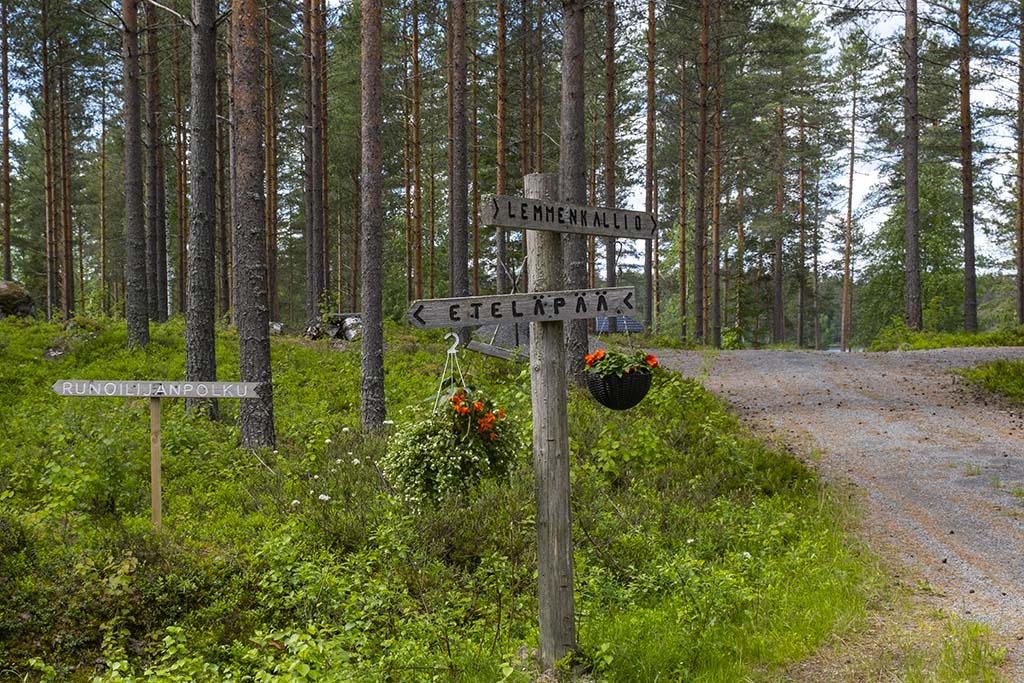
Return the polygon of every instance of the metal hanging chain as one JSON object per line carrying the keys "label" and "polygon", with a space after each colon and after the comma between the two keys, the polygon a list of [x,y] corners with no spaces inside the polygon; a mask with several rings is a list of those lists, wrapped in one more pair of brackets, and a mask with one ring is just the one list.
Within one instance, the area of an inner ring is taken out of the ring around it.
{"label": "metal hanging chain", "polygon": [[462,369],[458,359],[458,350],[459,338],[456,333],[451,332],[445,335],[445,339],[452,341],[451,345],[447,351],[445,363],[441,374],[441,378],[432,409],[432,412],[436,412],[440,404],[446,382],[450,372],[451,379],[450,384],[454,384],[458,380],[460,387],[465,388],[466,384]]}

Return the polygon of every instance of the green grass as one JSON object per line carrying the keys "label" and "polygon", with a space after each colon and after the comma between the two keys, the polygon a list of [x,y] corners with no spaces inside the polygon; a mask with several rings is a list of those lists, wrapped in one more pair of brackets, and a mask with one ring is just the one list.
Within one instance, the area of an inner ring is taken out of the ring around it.
{"label": "green grass", "polygon": [[[238,447],[237,405],[222,401],[223,423],[188,415],[179,401],[163,402],[164,530],[151,531],[148,504],[148,425],[145,399],[58,398],[48,387],[59,378],[182,379],[184,326],[178,320],[153,328],[153,343],[144,351],[126,351],[124,325],[83,321],[74,328],[0,320],[0,679],[71,681],[531,681],[537,676],[525,651],[537,646],[532,457],[524,451],[508,477],[421,511],[398,501],[376,468],[385,441],[358,433],[358,347],[337,351],[322,343],[276,337],[273,347],[277,450],[252,453]],[[575,663],[601,681],[738,681],[803,657],[833,634],[848,631],[887,590],[874,561],[847,533],[847,513],[797,460],[747,436],[721,405],[693,381],[662,372],[641,407],[620,414],[605,410],[584,394],[571,394],[570,421],[579,654]],[[387,398],[395,422],[415,419],[426,412],[444,362],[446,345],[439,334],[413,334],[395,327],[387,329]],[[471,383],[486,387],[529,436],[529,375],[522,367],[468,354],[462,359]],[[237,340],[225,329],[218,336],[219,379],[237,379]],[[59,360],[43,360],[43,351],[57,344],[68,351]]]}
{"label": "green grass", "polygon": [[993,393],[1015,402],[1024,404],[1024,361],[997,360],[992,362],[981,364],[973,368],[967,369],[960,372],[969,382],[982,389]]}
{"label": "green grass", "polygon": [[869,351],[921,350],[956,347],[971,347],[1020,346],[1024,345],[1024,326],[1020,327],[976,333],[960,332],[956,333],[923,331],[913,332],[899,321],[895,322],[882,330],[879,334],[868,346]]}

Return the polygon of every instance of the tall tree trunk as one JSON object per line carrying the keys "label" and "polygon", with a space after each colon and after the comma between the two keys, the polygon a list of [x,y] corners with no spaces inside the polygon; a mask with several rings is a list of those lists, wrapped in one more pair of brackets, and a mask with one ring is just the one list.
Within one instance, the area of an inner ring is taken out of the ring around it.
{"label": "tall tree trunk", "polygon": [[[413,137],[413,228],[414,291],[416,299],[422,299],[424,291],[423,258],[423,219],[422,164],[422,125],[420,113],[421,105],[421,80],[419,54],[419,13],[417,0],[412,0],[412,115]],[[499,160],[498,175],[502,178],[501,164]],[[499,117],[499,132],[502,124]]]}
{"label": "tall tree trunk", "polygon": [[[216,0],[192,0],[190,119],[189,154],[192,162],[189,168],[190,198],[189,211],[187,297],[185,345],[185,378],[189,381],[215,381],[217,373],[215,346],[216,295],[215,276],[217,217],[217,109]],[[201,410],[212,419],[217,418],[217,405],[215,400],[190,399],[185,402],[190,409]]]}
{"label": "tall tree trunk", "polygon": [[799,160],[798,183],[798,256],[797,265],[798,287],[797,326],[797,346],[802,349],[805,345],[806,287],[806,228],[805,177],[806,165],[805,132],[805,125],[803,108],[801,106],[799,114]]}
{"label": "tall tree trunk", "polygon": [[847,211],[844,234],[843,279],[840,338],[840,349],[843,353],[849,350],[849,340],[851,329],[852,286],[851,273],[853,204],[856,140],[857,100],[859,81],[859,73],[854,69],[852,88],[852,100],[850,126],[850,161],[848,179]]}
{"label": "tall tree trunk", "polygon": [[475,49],[472,58],[471,89],[471,107],[472,113],[470,137],[472,142],[471,147],[471,176],[472,190],[470,215],[473,246],[473,295],[480,295],[480,250],[479,217],[480,192],[479,183],[479,146],[478,123],[479,116],[478,105],[478,59]]}
{"label": "tall tree trunk", "polygon": [[187,190],[186,186],[188,177],[186,143],[187,136],[184,126],[184,107],[181,77],[180,36],[179,28],[175,26],[173,34],[174,63],[173,68],[174,82],[177,183],[178,253],[178,287],[177,296],[179,313],[186,313],[187,275],[187,253],[188,229],[187,206]]}
{"label": "tall tree trunk", "polygon": [[328,129],[329,116],[328,105],[327,25],[327,0],[319,0],[318,25],[318,43],[320,58],[319,80],[320,108],[320,128],[321,180],[321,222],[324,300],[326,304],[329,300],[331,273],[329,206],[329,191],[330,183],[328,161]]}
{"label": "tall tree trunk", "polygon": [[3,278],[10,281],[13,277],[11,251],[10,173],[9,83],[9,47],[8,24],[9,0],[1,0],[0,5],[0,92],[0,98],[2,98],[2,149],[3,245]]}
{"label": "tall tree trunk", "polygon": [[306,316],[309,322],[318,316],[325,291],[322,217],[323,213],[322,156],[322,120],[320,86],[320,54],[317,35],[319,24],[319,0],[305,0],[304,21],[304,75],[306,99],[305,109],[306,123],[304,138],[305,154],[306,269]]}
{"label": "tall tree trunk", "polygon": [[746,188],[744,180],[743,161],[740,160],[737,172],[737,201],[736,205],[737,215],[737,241],[734,295],[735,300],[734,319],[734,329],[742,334],[743,328],[743,296],[745,280],[745,252],[746,248],[745,231],[745,209],[744,205]]}
{"label": "tall tree trunk", "polygon": [[1018,71],[1016,133],[1016,219],[1015,223],[1016,239],[1015,253],[1016,267],[1016,299],[1017,325],[1024,325],[1024,0],[1022,0],[1018,20]]}
{"label": "tall tree trunk", "polygon": [[534,173],[543,173],[544,127],[544,34],[544,0],[536,0],[536,22],[534,34],[534,57],[536,65],[535,74],[535,91],[534,95],[535,119],[533,130],[535,138],[533,147],[535,155]]}
{"label": "tall tree trunk", "polygon": [[149,341],[148,295],[146,269],[146,235],[144,211],[141,160],[142,152],[139,77],[140,79],[137,0],[122,0],[123,77],[125,178],[126,281],[126,291],[127,343],[129,347],[145,347]]}
{"label": "tall tree trunk", "polygon": [[[563,6],[563,49],[561,69],[561,110],[559,155],[559,197],[564,204],[586,205],[586,176],[584,66],[584,0],[567,0]],[[587,261],[586,242],[582,235],[566,234],[562,239],[566,285],[571,289],[584,289],[587,283]],[[567,374],[581,388],[585,382],[585,357],[588,350],[587,325],[584,320],[572,320],[567,325]]]}
{"label": "tall tree trunk", "polygon": [[776,140],[778,159],[776,173],[776,191],[774,212],[775,224],[774,245],[772,267],[773,300],[772,311],[772,343],[777,344],[783,343],[785,338],[785,320],[783,290],[783,252],[785,185],[785,115],[783,107],[779,104],[777,110],[778,127]]}
{"label": "tall tree trunk", "polygon": [[98,206],[100,264],[101,310],[106,316],[111,314],[109,297],[107,263],[107,220],[106,203],[107,189],[106,185],[107,105],[106,80],[102,81],[101,97],[101,111],[100,116],[101,130],[99,146],[99,160],[100,164],[99,179],[99,208]]}
{"label": "tall tree trunk", "polygon": [[904,266],[905,324],[913,330],[922,330],[922,303],[920,261],[919,163],[918,64],[917,0],[905,0],[905,27],[904,48],[905,70],[904,101],[904,178],[905,187]]}
{"label": "tall tree trunk", "polygon": [[[605,0],[604,69],[604,76],[603,171],[604,205],[611,208],[617,205],[617,172],[616,143],[615,37],[617,20],[614,0]],[[605,238],[605,256],[606,286],[615,287],[617,283],[616,239],[610,236]],[[613,315],[608,317],[608,328],[611,333],[617,332],[617,318]]]}
{"label": "tall tree trunk", "polygon": [[429,287],[430,297],[434,298],[436,294],[436,262],[435,255],[436,233],[436,194],[435,189],[436,184],[435,173],[435,153],[434,146],[430,145],[428,176],[429,178],[429,201],[430,205],[429,228]]}
{"label": "tall tree trunk", "polygon": [[721,201],[722,153],[722,84],[721,23],[721,0],[715,0],[714,52],[715,66],[714,73],[713,100],[712,183],[711,201],[712,205],[711,292],[711,329],[712,343],[717,349],[722,347],[722,292],[721,269],[722,256],[721,241]]}
{"label": "tall tree trunk", "polygon": [[273,57],[272,26],[269,6],[264,11],[264,95],[265,119],[266,215],[267,276],[270,316],[273,321],[280,321],[280,301],[278,283],[278,178],[277,120],[277,88]]}
{"label": "tall tree trunk", "polygon": [[413,268],[412,203],[412,183],[411,162],[412,152],[410,75],[409,77],[410,48],[405,16],[403,16],[402,25],[403,52],[402,65],[402,116],[403,148],[402,163],[404,187],[404,223],[406,300],[407,304],[414,299]]}
{"label": "tall tree trunk", "polygon": [[[358,303],[360,299],[360,292],[359,285],[361,278],[360,245],[361,241],[360,227],[361,223],[361,210],[362,206],[361,191],[360,168],[355,168],[352,173],[353,187],[353,196],[352,211],[353,215],[352,256],[350,297],[350,310],[354,311],[358,310]],[[356,131],[358,135],[362,131]]]}
{"label": "tall tree trunk", "polygon": [[149,4],[145,11],[147,44],[145,56],[146,82],[146,114],[147,118],[146,151],[147,180],[146,187],[147,254],[148,266],[147,272],[149,295],[149,312],[151,319],[157,322],[165,322],[167,317],[166,292],[166,274],[165,211],[163,195],[162,132],[161,119],[162,115],[159,64],[159,47],[156,8]]}
{"label": "tall tree trunk", "polygon": [[52,320],[54,310],[59,299],[56,243],[57,221],[54,180],[52,113],[52,70],[50,66],[49,33],[49,2],[43,0],[41,10],[41,43],[40,58],[42,70],[41,79],[43,106],[42,120],[43,124],[44,192],[47,297],[46,310],[46,320]]}
{"label": "tall tree trunk", "polygon": [[678,248],[680,330],[680,339],[685,341],[688,335],[687,256],[687,156],[686,150],[687,134],[686,79],[686,61],[684,56],[680,63],[679,120],[679,225]]}
{"label": "tall tree trunk", "polygon": [[449,192],[449,209],[451,220],[450,248],[452,268],[451,272],[450,295],[457,297],[469,295],[468,264],[468,192],[467,105],[466,8],[466,0],[451,0],[452,18],[452,103],[451,186]]}
{"label": "tall tree trunk", "polygon": [[968,332],[976,332],[978,327],[977,308],[977,294],[975,264],[973,165],[972,142],[972,117],[970,109],[970,29],[968,0],[960,0],[959,5],[958,20],[960,133],[964,259],[964,329]]}
{"label": "tall tree trunk", "polygon": [[382,153],[381,149],[382,119],[381,0],[362,0],[361,30],[362,52],[361,76],[362,204],[361,230],[363,243],[362,288],[363,335],[361,349],[361,425],[364,430],[376,431],[382,428],[385,415],[383,340],[382,279],[383,224],[382,205]]}
{"label": "tall tree trunk", "polygon": [[710,0],[702,0],[701,8],[700,58],[698,87],[699,97],[695,212],[694,275],[695,317],[694,336],[698,342],[703,342],[705,326],[704,305],[707,296],[704,270],[707,230],[706,210],[707,206],[706,185],[707,163],[707,134],[709,99],[709,30]]}
{"label": "tall tree trunk", "polygon": [[[506,0],[497,0],[496,73],[496,194],[501,195],[506,194],[507,190],[507,35]],[[509,275],[506,230],[500,226],[495,228],[496,288],[498,295],[510,292],[512,279]]]}
{"label": "tall tree trunk", "polygon": [[65,55],[64,43],[61,39],[58,43],[58,112],[60,131],[60,189],[61,235],[62,245],[60,250],[62,257],[61,271],[62,275],[62,313],[65,321],[73,317],[75,310],[75,282],[73,225],[71,206],[71,171],[69,158],[70,152],[70,127],[67,108],[67,67]]}
{"label": "tall tree trunk", "polygon": [[[654,0],[647,1],[646,59],[646,93],[645,158],[645,212],[654,213],[655,175],[654,159],[655,151],[655,56],[656,41],[655,26],[655,9]],[[645,301],[644,323],[647,330],[653,331],[654,316],[653,253],[653,240],[645,240],[644,245],[644,279]]]}
{"label": "tall tree trunk", "polygon": [[234,35],[232,67],[232,136],[234,141],[236,193],[234,222],[235,310],[240,347],[239,362],[241,381],[258,383],[259,399],[240,401],[240,433],[243,446],[249,448],[271,447],[275,444],[266,267],[263,132],[261,53],[260,19],[256,0],[232,0],[232,26]]}
{"label": "tall tree trunk", "polygon": [[820,254],[821,208],[820,173],[815,170],[815,207],[814,226],[812,238],[812,273],[813,277],[812,284],[813,310],[814,314],[813,329],[815,350],[821,350],[822,343],[821,336],[821,325],[819,287],[819,262]]}
{"label": "tall tree trunk", "polygon": [[230,182],[228,171],[230,152],[230,145],[227,139],[229,126],[226,120],[227,114],[224,95],[224,80],[217,77],[216,94],[218,113],[216,117],[217,133],[217,159],[219,220],[219,249],[218,253],[219,271],[220,311],[221,316],[227,315],[232,306],[231,269],[230,256],[231,252],[230,223],[231,206],[230,193]]}

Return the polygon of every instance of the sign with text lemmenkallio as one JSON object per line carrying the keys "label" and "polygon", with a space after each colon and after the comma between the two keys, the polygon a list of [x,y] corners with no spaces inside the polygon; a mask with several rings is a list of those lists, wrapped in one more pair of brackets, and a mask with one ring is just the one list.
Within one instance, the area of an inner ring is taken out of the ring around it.
{"label": "sign with text lemmenkallio", "polygon": [[651,213],[624,209],[580,206],[534,199],[498,195],[486,197],[482,214],[487,225],[519,229],[530,229],[575,234],[606,236],[610,237],[653,240],[657,227],[657,221]]}
{"label": "sign with text lemmenkallio", "polygon": [[52,385],[53,391],[63,397],[140,397],[149,399],[150,409],[150,437],[151,519],[154,527],[160,530],[162,522],[161,486],[161,398],[189,398],[210,399],[219,398],[242,399],[258,399],[260,383],[242,382],[182,382],[103,380],[59,380]]}
{"label": "sign with text lemmenkallio", "polygon": [[469,327],[493,323],[548,322],[624,315],[634,311],[634,287],[616,287],[612,288],[537,292],[501,295],[421,300],[414,301],[407,311],[407,320],[420,329]]}

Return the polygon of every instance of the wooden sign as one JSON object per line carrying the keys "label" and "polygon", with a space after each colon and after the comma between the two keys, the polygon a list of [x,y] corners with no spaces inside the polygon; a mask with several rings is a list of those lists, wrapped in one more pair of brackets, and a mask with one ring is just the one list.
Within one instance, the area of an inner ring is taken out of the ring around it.
{"label": "wooden sign", "polygon": [[51,386],[58,395],[78,397],[147,397],[170,398],[259,398],[257,394],[258,383],[226,382],[179,382],[80,380],[59,380]]}
{"label": "wooden sign", "polygon": [[649,240],[654,238],[658,223],[651,213],[630,210],[598,207],[585,207],[534,199],[498,195],[487,197],[484,212],[485,224],[510,228],[542,230],[564,233],[607,236],[611,237]]}
{"label": "wooden sign", "polygon": [[617,287],[615,288],[536,292],[514,294],[414,301],[407,311],[407,320],[420,329],[470,327],[489,323],[528,322],[545,322],[584,319],[627,314],[634,310],[634,287]]}
{"label": "wooden sign", "polygon": [[151,519],[155,528],[160,530],[162,522],[161,486],[161,398],[202,398],[206,399],[221,398],[256,399],[260,398],[257,392],[260,383],[226,382],[179,382],[100,380],[58,380],[51,387],[58,395],[72,397],[149,397],[150,409],[150,431]]}

